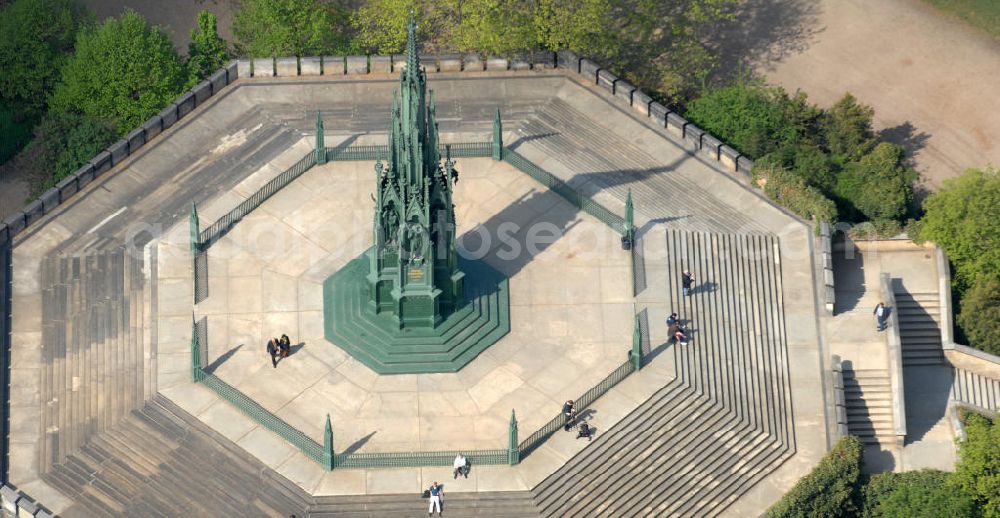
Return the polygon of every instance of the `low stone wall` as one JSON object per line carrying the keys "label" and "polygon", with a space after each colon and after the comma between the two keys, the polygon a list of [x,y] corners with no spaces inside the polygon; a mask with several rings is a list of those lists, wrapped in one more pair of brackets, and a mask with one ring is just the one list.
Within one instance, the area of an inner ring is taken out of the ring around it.
{"label": "low stone wall", "polygon": [[833,355],[832,360],[832,375],[831,377],[834,401],[836,425],[835,430],[836,437],[833,438],[834,441],[849,434],[848,429],[848,420],[846,410],[846,400],[844,390],[844,386],[842,361],[839,355]]}
{"label": "low stone wall", "polygon": [[898,319],[898,312],[895,302],[895,296],[892,287],[890,275],[882,272],[880,279],[880,287],[882,299],[886,306],[890,310],[885,333],[889,363],[888,372],[889,376],[894,428],[899,444],[903,444],[907,433],[902,354],[902,349]]}
{"label": "low stone wall", "polygon": [[822,263],[823,273],[824,289],[823,294],[825,307],[828,313],[832,314],[834,310],[836,294],[833,267],[832,243],[831,230],[828,222],[822,221],[819,226],[820,255]]}
{"label": "low stone wall", "polygon": [[5,484],[0,487],[0,502],[2,502],[2,517],[18,517],[51,518],[55,515],[35,501],[30,497],[11,486]]}
{"label": "low stone wall", "polygon": [[556,54],[558,68],[572,71],[579,75],[584,82],[593,84],[608,91],[621,103],[650,118],[654,125],[665,130],[671,139],[692,152],[720,163],[726,170],[743,180],[749,181],[753,164],[752,160],[685,119],[680,115],[660,103],[653,101],[651,96],[643,92],[615,74],[590,60],[569,51],[560,51]]}

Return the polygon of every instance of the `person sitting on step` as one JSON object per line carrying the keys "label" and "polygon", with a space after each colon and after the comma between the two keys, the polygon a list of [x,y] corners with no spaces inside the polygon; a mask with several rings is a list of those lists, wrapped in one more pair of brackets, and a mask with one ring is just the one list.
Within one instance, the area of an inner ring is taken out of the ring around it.
{"label": "person sitting on step", "polygon": [[578,432],[577,439],[582,438],[587,438],[589,442],[592,438],[593,431],[591,427],[585,422],[580,424]]}

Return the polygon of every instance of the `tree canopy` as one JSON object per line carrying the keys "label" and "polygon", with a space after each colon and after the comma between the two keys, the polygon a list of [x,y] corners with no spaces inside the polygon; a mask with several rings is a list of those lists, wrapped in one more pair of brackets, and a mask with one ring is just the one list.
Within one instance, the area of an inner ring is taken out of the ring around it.
{"label": "tree canopy", "polygon": [[863,507],[861,516],[865,518],[919,518],[964,517],[975,516],[976,507],[971,498],[951,483],[949,473],[942,471],[925,469],[911,472],[887,472],[874,475],[862,490]]}
{"label": "tree canopy", "polygon": [[995,355],[1000,355],[1000,279],[987,275],[981,275],[976,278],[969,290],[964,293],[961,299],[961,308],[957,321],[971,346]]}
{"label": "tree canopy", "polygon": [[193,86],[223,66],[229,58],[226,42],[217,33],[217,19],[214,14],[206,10],[201,10],[198,15],[197,27],[192,30],[188,53],[188,59],[186,65],[188,73],[188,85]]}
{"label": "tree canopy", "polygon": [[233,30],[237,46],[241,53],[256,57],[323,55],[341,53],[347,50],[350,41],[348,31],[349,13],[340,7],[317,0],[242,0],[239,9],[234,13]]}
{"label": "tree canopy", "polygon": [[956,178],[946,180],[939,191],[928,196],[923,205],[925,212],[919,227],[917,238],[935,242],[945,250],[955,267],[955,282],[960,291],[968,289],[979,275],[986,275],[1000,279],[1000,170],[989,168],[985,170],[971,169]]}
{"label": "tree canopy", "polygon": [[0,71],[0,100],[24,114],[38,116],[44,110],[46,98],[58,79],[59,70],[72,51],[78,29],[90,19],[81,4],[74,0],[16,0],[0,10]]}
{"label": "tree canopy", "polygon": [[965,418],[965,427],[967,439],[959,444],[959,457],[953,477],[954,483],[972,497],[979,506],[983,516],[991,518],[1000,517],[1000,424],[977,414],[971,413]]}
{"label": "tree canopy", "polygon": [[853,497],[860,475],[862,447],[857,437],[849,435],[838,440],[811,473],[800,479],[792,489],[766,513],[771,518],[813,517],[817,516],[830,517],[848,516],[855,511]]}
{"label": "tree canopy", "polygon": [[69,113],[51,112],[44,117],[35,130],[35,137],[24,152],[21,163],[32,179],[32,189],[38,194],[51,187],[89,161],[115,139],[115,132],[104,123],[88,115]]}
{"label": "tree canopy", "polygon": [[181,92],[185,81],[183,66],[168,37],[159,29],[150,25],[143,17],[131,10],[127,10],[118,18],[109,18],[97,28],[80,31],[76,41],[76,52],[62,68],[61,77],[50,99],[50,109],[64,113],[82,113],[108,123],[121,135],[136,127],[171,101]]}

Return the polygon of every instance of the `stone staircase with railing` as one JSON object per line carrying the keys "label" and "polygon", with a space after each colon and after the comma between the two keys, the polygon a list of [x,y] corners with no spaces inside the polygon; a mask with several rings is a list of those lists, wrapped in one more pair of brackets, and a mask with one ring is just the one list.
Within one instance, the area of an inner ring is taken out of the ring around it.
{"label": "stone staircase with railing", "polygon": [[896,441],[892,410],[892,397],[888,369],[854,369],[849,366],[843,366],[843,384],[848,432],[858,437],[864,444],[888,444]]}
{"label": "stone staircase with railing", "polygon": [[941,340],[939,295],[935,292],[921,293],[910,293],[897,287],[894,292],[899,329],[902,346],[903,366],[938,365],[945,363]]}
{"label": "stone staircase with railing", "polygon": [[[532,490],[543,516],[716,516],[795,452],[785,346],[780,263],[776,238],[763,235],[727,235],[668,231],[667,238],[669,297],[682,319],[688,319],[689,345],[667,344],[674,356],[678,376]],[[684,268],[697,272],[701,285],[690,297],[683,297],[679,281]]]}
{"label": "stone staircase with railing", "polygon": [[39,468],[44,472],[86,443],[88,439],[111,428],[134,409],[141,407],[148,396],[147,354],[144,336],[145,308],[148,293],[143,274],[143,259],[126,253],[125,249],[118,248],[72,256],[52,256],[44,259],[41,268],[42,282],[43,340],[40,387],[42,443],[40,449]]}
{"label": "stone staircase with railing", "polygon": [[1000,379],[995,379],[964,369],[956,367],[954,371],[954,377],[951,389],[951,399],[989,411],[1000,412]]}

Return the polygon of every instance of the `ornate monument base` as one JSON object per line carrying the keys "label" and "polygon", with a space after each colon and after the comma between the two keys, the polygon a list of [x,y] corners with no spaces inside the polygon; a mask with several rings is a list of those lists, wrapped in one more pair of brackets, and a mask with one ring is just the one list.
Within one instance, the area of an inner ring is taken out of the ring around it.
{"label": "ornate monument base", "polygon": [[387,313],[377,314],[368,303],[370,286],[366,278],[373,249],[369,249],[326,280],[323,287],[324,301],[324,329],[325,337],[379,374],[456,372],[510,331],[508,279],[484,262],[459,259],[460,267],[465,274],[463,304],[444,316],[435,326],[401,328],[397,319]]}

